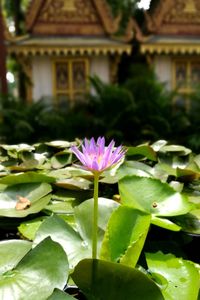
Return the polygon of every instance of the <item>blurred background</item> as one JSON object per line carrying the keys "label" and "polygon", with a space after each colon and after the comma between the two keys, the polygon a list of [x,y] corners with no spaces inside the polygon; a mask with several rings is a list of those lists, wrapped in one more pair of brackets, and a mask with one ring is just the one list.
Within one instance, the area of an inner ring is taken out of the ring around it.
{"label": "blurred background", "polygon": [[113,138],[119,142],[129,145],[152,142],[161,139],[190,147],[197,153],[200,149],[200,120],[199,116],[200,108],[200,4],[194,0],[163,1],[159,0],[145,1],[123,0],[43,0],[39,1],[21,0],[1,0],[0,15],[0,142],[9,144],[22,143],[31,143],[61,139],[72,141],[76,138],[104,135],[108,139]]}

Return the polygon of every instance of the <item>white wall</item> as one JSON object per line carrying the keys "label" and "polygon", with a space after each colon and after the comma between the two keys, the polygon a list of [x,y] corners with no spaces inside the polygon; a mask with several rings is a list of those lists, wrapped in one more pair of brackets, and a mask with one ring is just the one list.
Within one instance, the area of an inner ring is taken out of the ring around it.
{"label": "white wall", "polygon": [[97,75],[103,82],[108,83],[110,82],[110,78],[109,63],[109,57],[107,56],[95,56],[91,58],[90,65],[90,70],[91,76]]}
{"label": "white wall", "polygon": [[32,70],[33,76],[33,100],[37,100],[44,96],[47,97],[52,95],[53,87],[52,65],[51,61],[49,57],[44,57],[40,56],[42,57],[34,57],[33,60],[33,66]]}
{"label": "white wall", "polygon": [[[33,100],[37,100],[41,98],[42,97],[48,97],[46,98],[53,96],[53,76],[52,59],[49,57],[43,57],[38,56],[33,58],[33,66],[32,70],[33,76]],[[109,58],[106,56],[95,56],[93,57],[89,57],[90,72],[90,76],[96,75],[103,81],[107,83],[109,83],[110,79],[109,62]]]}
{"label": "white wall", "polygon": [[171,57],[162,55],[164,56],[156,56],[154,59],[154,64],[155,72],[159,81],[166,84],[166,88],[169,90],[173,89],[172,88],[172,61]]}

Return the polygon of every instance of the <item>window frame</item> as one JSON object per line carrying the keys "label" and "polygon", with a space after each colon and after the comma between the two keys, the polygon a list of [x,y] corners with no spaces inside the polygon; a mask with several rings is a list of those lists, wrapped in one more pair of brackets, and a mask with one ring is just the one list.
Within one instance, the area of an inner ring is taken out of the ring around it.
{"label": "window frame", "polygon": [[[88,92],[89,88],[89,79],[88,81],[89,75],[89,59],[86,57],[80,57],[76,58],[73,57],[69,58],[57,58],[53,59],[52,65],[53,73],[53,94],[55,99],[57,99],[56,102],[58,102],[58,99],[59,95],[66,95],[66,96],[69,101],[69,102],[73,102],[75,98],[74,96],[78,93],[83,94]],[[73,85],[73,63],[76,62],[84,62],[85,66],[86,86],[83,88],[79,89],[75,89]],[[68,64],[68,72],[69,80],[68,78],[69,88],[65,89],[57,89],[56,72],[56,64],[58,64],[59,63]]]}
{"label": "window frame", "polygon": [[[173,71],[172,78],[172,84],[173,90],[177,90],[179,95],[181,95],[185,97],[185,106],[186,110],[189,110],[190,108],[190,97],[195,90],[195,87],[192,87],[191,82],[191,76],[192,64],[194,64],[195,63],[200,65],[200,58],[190,57],[181,57],[183,58],[178,57],[173,59],[173,64],[172,73]],[[186,64],[186,83],[185,87],[178,87],[176,76],[177,65],[182,63]],[[176,102],[176,98],[174,101],[174,105]]]}

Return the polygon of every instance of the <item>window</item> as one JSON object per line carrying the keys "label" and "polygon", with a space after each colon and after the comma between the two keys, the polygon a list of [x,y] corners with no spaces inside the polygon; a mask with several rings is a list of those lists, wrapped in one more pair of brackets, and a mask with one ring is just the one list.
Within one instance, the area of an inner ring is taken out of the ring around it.
{"label": "window", "polygon": [[176,99],[175,102],[177,106],[181,106],[189,109],[190,105],[190,102],[189,97],[195,90],[198,86],[200,86],[200,61],[192,59],[190,60],[178,60],[174,61],[174,77],[173,75],[174,88],[178,91],[179,95]]}
{"label": "window", "polygon": [[84,93],[87,91],[88,87],[88,81],[87,83],[89,65],[87,59],[72,59],[68,60],[58,60],[53,63],[54,69],[54,94],[60,105],[61,104],[69,100],[70,101],[82,98]]}

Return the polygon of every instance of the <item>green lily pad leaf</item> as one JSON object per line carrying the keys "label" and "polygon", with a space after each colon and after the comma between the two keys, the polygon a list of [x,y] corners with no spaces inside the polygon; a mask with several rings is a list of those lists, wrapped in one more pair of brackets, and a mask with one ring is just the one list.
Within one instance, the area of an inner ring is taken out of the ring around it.
{"label": "green lily pad leaf", "polygon": [[42,223],[46,218],[47,217],[41,217],[33,220],[28,220],[24,222],[23,222],[18,226],[18,230],[22,236],[29,240],[34,240],[36,233]]}
{"label": "green lily pad leaf", "polygon": [[29,144],[25,144],[21,143],[23,144],[11,145],[1,145],[2,148],[6,150],[7,150],[9,156],[16,158],[17,158],[18,153],[25,151],[30,152],[35,150],[34,146],[28,145]]}
{"label": "green lily pad leaf", "polygon": [[22,173],[12,174],[8,175],[3,178],[0,179],[0,183],[3,184],[9,185],[13,185],[25,183],[33,183],[44,182],[51,183],[55,181],[55,178],[53,177],[47,176],[47,175],[35,172],[24,172],[26,173]]}
{"label": "green lily pad leaf", "polygon": [[78,203],[88,199],[92,197],[93,195],[93,191],[91,190],[74,190],[58,189],[55,194],[52,195],[52,199],[66,202],[76,201]]}
{"label": "green lily pad leaf", "polygon": [[42,153],[24,152],[22,154],[21,152],[20,158],[21,158],[23,162],[18,166],[23,168],[23,167],[27,169],[40,168],[40,166],[44,164],[47,160],[46,154]]}
{"label": "green lily pad leaf", "polygon": [[[10,240],[6,241],[1,241],[0,244],[0,274],[2,274],[16,267],[16,266],[19,262],[26,254],[31,249],[32,245],[32,243],[28,241],[18,240]],[[1,278],[0,281],[1,282]]]}
{"label": "green lily pad leaf", "polygon": [[164,183],[157,179],[141,177],[133,176],[127,176],[119,181],[119,188],[121,199],[122,204],[129,206],[154,215],[161,216],[173,216],[178,215],[185,214],[191,210],[192,206],[189,202],[187,197],[177,192],[171,187],[166,183]]}
{"label": "green lily pad leaf", "polygon": [[[193,263],[189,261],[184,260],[180,258],[176,258],[174,255],[170,254],[165,255],[161,251],[156,253],[147,253],[146,256],[148,267],[153,276],[158,274],[162,276],[167,280],[167,284],[163,286],[162,292],[165,299],[170,300],[179,299],[186,300],[190,299],[192,300],[196,300],[198,296],[199,288],[199,275],[198,271]],[[155,278],[156,281],[156,275]]]}
{"label": "green lily pad leaf", "polygon": [[25,184],[20,184],[9,186],[4,190],[0,194],[0,216],[13,217],[24,217],[30,214],[36,213],[40,211],[47,205],[51,198],[51,195],[47,195],[51,192],[51,186],[47,183],[23,183]]}
{"label": "green lily pad leaf", "polygon": [[174,217],[174,221],[183,228],[182,229],[182,230],[188,233],[200,235],[200,209],[196,209],[198,210],[193,210],[189,213],[183,216],[180,216]]}
{"label": "green lily pad leaf", "polygon": [[171,152],[171,153],[182,156],[190,154],[192,151],[192,150],[183,146],[179,145],[166,145],[159,149],[161,150],[158,151],[165,153]]}
{"label": "green lily pad leaf", "polygon": [[150,146],[154,149],[153,150],[157,152],[158,151],[163,147],[166,145],[167,145],[167,141],[165,140],[159,140],[157,141]]}
{"label": "green lily pad leaf", "polygon": [[[164,165],[167,170],[167,167],[171,174],[172,170],[169,169],[172,168],[175,172],[177,168],[184,169],[188,167],[190,158],[189,156],[180,156],[173,154],[159,153],[159,164],[160,164]],[[165,166],[166,165],[168,166]]]}
{"label": "green lily pad leaf", "polygon": [[92,173],[91,172],[78,167],[77,165],[76,167],[70,166],[72,167],[67,167],[66,170],[70,172],[68,173],[70,173],[72,177],[78,177],[89,178],[89,179],[94,177]]}
{"label": "green lily pad leaf", "polygon": [[65,168],[63,169],[59,169],[51,171],[48,174],[48,176],[53,177],[56,179],[62,179],[71,178],[71,173]]}
{"label": "green lily pad leaf", "polygon": [[178,192],[182,192],[184,185],[184,184],[177,181],[171,181],[169,184],[174,190]]}
{"label": "green lily pad leaf", "polygon": [[68,189],[77,190],[75,189],[85,190],[90,189],[91,185],[91,181],[88,180],[80,177],[74,177],[76,178],[72,178],[59,180],[55,183],[56,186]]}
{"label": "green lily pad leaf", "polygon": [[62,152],[64,153],[58,153],[51,158],[51,164],[54,169],[57,169],[62,168],[67,165],[71,163],[72,161],[72,153],[66,153]]}
{"label": "green lily pad leaf", "polygon": [[198,168],[200,169],[200,154],[199,154],[194,157],[194,161]]}
{"label": "green lily pad leaf", "polygon": [[176,176],[183,181],[189,181],[189,182],[193,180],[198,179],[200,178],[200,171],[198,170],[184,169],[177,168],[176,172]]}
{"label": "green lily pad leaf", "polygon": [[142,272],[133,268],[119,264],[105,261],[101,260],[95,260],[87,259],[80,262],[76,267],[74,271],[71,276],[74,281],[83,292],[86,296],[88,300],[95,300],[93,299],[104,300],[106,299],[113,300],[131,299],[138,300],[164,300],[161,292],[157,285]]}
{"label": "green lily pad leaf", "polygon": [[65,202],[61,201],[54,201],[56,200],[52,201],[44,208],[47,210],[51,211],[51,212],[60,214],[64,213],[69,214],[73,214],[74,210],[72,205],[73,201],[69,201]]}
{"label": "green lily pad leaf", "polygon": [[68,294],[67,294],[64,292],[58,289],[55,289],[53,293],[47,300],[72,300],[77,299],[72,296]]}
{"label": "green lily pad leaf", "polygon": [[[88,200],[78,206],[75,210],[75,215],[77,227],[76,230],[71,226],[63,220],[55,215],[48,218],[42,223],[39,229],[36,234],[36,236],[34,241],[35,245],[48,236],[50,236],[54,240],[62,245],[64,249],[67,254],[69,260],[70,268],[74,268],[75,265],[81,260],[85,258],[91,257],[92,249],[92,224],[93,204],[93,200]],[[112,212],[118,204],[111,200],[99,199],[99,228],[98,245],[100,246],[104,233],[103,228],[105,228],[109,217]]]}
{"label": "green lily pad leaf", "polygon": [[153,161],[157,161],[157,155],[156,153],[151,146],[147,145],[138,145],[140,146],[133,147],[129,147],[127,153],[126,152],[127,157],[130,156],[136,156],[140,155],[139,156],[148,158],[148,159]]}
{"label": "green lily pad leaf", "polygon": [[154,216],[152,216],[151,223],[152,224],[168,230],[175,231],[180,231],[182,229],[181,226],[179,226],[171,221],[167,219],[163,218],[159,218]]}
{"label": "green lily pad leaf", "polygon": [[59,140],[55,140],[57,141],[45,142],[46,145],[57,148],[68,148],[77,143],[65,141]]}
{"label": "green lily pad leaf", "polygon": [[102,245],[100,258],[105,260],[109,260],[115,262],[119,262],[126,265],[130,266],[135,267],[138,260],[141,252],[143,248],[146,237],[149,229],[151,217],[150,215],[134,209],[130,207],[120,206],[114,211],[109,221],[105,234]]}
{"label": "green lily pad leaf", "polygon": [[[74,207],[75,218],[77,225],[78,229],[85,241],[86,241],[91,244],[92,236],[93,212],[94,200],[92,199],[88,199],[90,200],[85,201],[78,206]],[[110,199],[103,198],[99,198],[98,201],[98,207],[99,205],[98,212],[98,216],[99,238],[100,245],[109,219],[112,213],[119,205],[117,202]],[[90,216],[88,219],[88,215]]]}
{"label": "green lily pad leaf", "polygon": [[55,215],[53,215],[45,220],[41,225],[39,229],[36,234],[36,237],[33,244],[38,244],[44,239],[49,236],[55,241],[59,243],[63,248],[67,254],[69,262],[70,268],[74,269],[74,267],[81,259],[86,258],[91,256],[91,244],[89,244],[83,240],[79,233],[63,220]]}
{"label": "green lily pad leaf", "polygon": [[127,161],[118,169],[117,173],[118,179],[120,179],[126,176],[130,175],[134,175],[144,177],[152,177],[152,175],[153,169],[149,166],[141,162],[133,161]]}
{"label": "green lily pad leaf", "polygon": [[46,300],[52,293],[55,288],[63,289],[66,283],[67,278],[68,274],[68,264],[67,257],[64,251],[60,245],[54,242],[49,238],[43,241],[32,250],[26,254],[15,268],[3,273],[0,279],[0,299],[10,299],[8,300],[25,299],[34,300],[39,298],[41,300]]}
{"label": "green lily pad leaf", "polygon": [[[157,169],[162,172],[163,172],[168,176],[164,178],[166,179],[165,182],[167,179],[170,174],[171,175],[176,177],[177,173],[176,168],[173,168],[172,163],[172,162],[167,163],[166,161],[162,162],[158,161],[160,162],[153,168],[157,170]],[[156,178],[161,179],[163,178],[156,177]]]}

